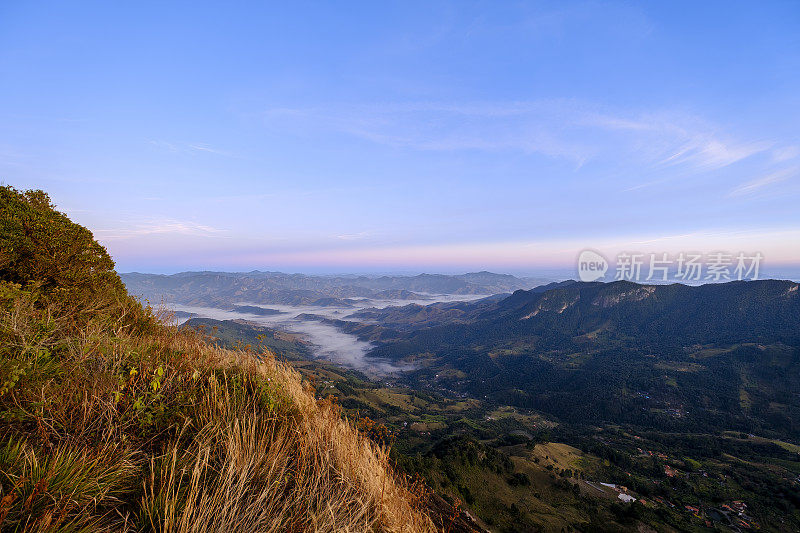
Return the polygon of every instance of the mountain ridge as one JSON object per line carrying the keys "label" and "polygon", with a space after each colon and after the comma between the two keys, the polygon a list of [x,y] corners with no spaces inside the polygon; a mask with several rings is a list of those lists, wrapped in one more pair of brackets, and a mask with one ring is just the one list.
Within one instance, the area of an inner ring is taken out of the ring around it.
{"label": "mountain ridge", "polygon": [[[466,304],[458,317],[442,314],[431,324],[413,323],[421,310],[398,308],[393,322],[386,323],[370,356],[414,362],[424,353],[424,365],[408,376],[411,383],[538,409],[566,420],[644,422],[652,417],[629,391],[639,391],[653,399],[648,409],[657,409],[656,405],[696,406],[681,418],[661,417],[664,425],[688,428],[709,425],[768,431],[793,439],[800,439],[800,429],[794,421],[800,414],[800,297],[795,281],[763,280],[698,286],[672,285],[641,285],[628,282],[596,283],[574,283],[546,291],[518,291],[503,300]],[[748,395],[748,404],[739,405],[739,395]],[[754,404],[770,414],[766,417],[760,416]],[[714,420],[716,410],[726,415]]]}
{"label": "mountain ridge", "polygon": [[210,304],[222,302],[230,304],[246,301],[259,304],[316,305],[345,305],[348,298],[395,299],[423,299],[428,294],[488,295],[533,287],[543,280],[517,278],[511,275],[481,272],[456,275],[434,274],[420,274],[412,276],[320,276],[271,272],[244,273],[201,271],[167,275],[162,274],[124,273],[120,276],[131,294],[154,300],[164,298],[169,302],[188,304]]}

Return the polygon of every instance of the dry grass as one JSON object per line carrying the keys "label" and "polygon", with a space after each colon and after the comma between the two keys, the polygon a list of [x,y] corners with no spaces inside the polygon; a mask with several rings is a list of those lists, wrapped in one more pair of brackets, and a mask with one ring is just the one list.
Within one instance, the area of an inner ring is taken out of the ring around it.
{"label": "dry grass", "polygon": [[208,531],[434,531],[434,526],[419,505],[420,495],[389,467],[387,450],[362,435],[342,417],[337,405],[317,400],[298,374],[269,355],[211,348],[196,335],[160,325],[148,310],[124,302],[124,312],[99,316],[64,335],[62,324],[69,322],[68,312],[34,306],[35,295],[1,283],[0,334],[3,341],[0,363],[0,521],[2,530],[147,531],[181,532]]}

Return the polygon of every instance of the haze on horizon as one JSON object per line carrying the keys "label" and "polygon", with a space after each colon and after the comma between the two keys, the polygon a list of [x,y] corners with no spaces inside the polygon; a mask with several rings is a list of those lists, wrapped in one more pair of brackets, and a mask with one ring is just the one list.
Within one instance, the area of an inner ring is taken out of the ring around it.
{"label": "haze on horizon", "polygon": [[87,226],[110,251],[120,271],[273,270],[310,272],[471,271],[533,272],[571,268],[580,249],[674,252],[685,250],[762,252],[772,268],[800,266],[800,3],[772,1],[755,3],[705,2],[582,2],[548,3],[447,2],[239,4],[185,3],[3,3],[0,7],[0,180],[17,188],[42,188],[75,221]]}

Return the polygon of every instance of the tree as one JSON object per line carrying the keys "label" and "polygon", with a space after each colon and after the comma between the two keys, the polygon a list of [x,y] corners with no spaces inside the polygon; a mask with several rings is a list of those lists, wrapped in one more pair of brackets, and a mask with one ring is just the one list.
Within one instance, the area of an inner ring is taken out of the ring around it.
{"label": "tree", "polygon": [[1,186],[0,191],[0,282],[19,286],[27,290],[36,291],[41,302],[71,313],[74,318],[111,306],[130,303],[124,286],[114,269],[114,263],[104,247],[96,242],[88,229],[69,220],[66,215],[56,210],[47,194],[40,190],[19,191],[9,186]]}

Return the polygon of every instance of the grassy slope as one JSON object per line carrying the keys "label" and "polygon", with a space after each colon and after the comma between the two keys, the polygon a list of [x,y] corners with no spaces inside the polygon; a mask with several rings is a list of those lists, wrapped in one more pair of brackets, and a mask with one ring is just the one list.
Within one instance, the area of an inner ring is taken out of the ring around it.
{"label": "grassy slope", "polygon": [[[80,249],[62,258],[59,247],[50,247],[46,234],[69,222],[46,202],[3,187],[0,244],[0,494],[0,526],[1,530],[148,531],[432,531],[432,522],[419,507],[419,494],[389,468],[387,452],[342,419],[338,406],[318,399],[295,371],[275,361],[272,356],[209,346],[195,333],[161,325],[155,314],[127,297],[112,270],[91,266],[79,275],[49,276],[50,268],[29,268],[32,261],[78,262],[86,255]],[[92,249],[103,260],[104,249]]]}
{"label": "grassy slope", "polygon": [[267,355],[258,361],[250,354],[209,347],[193,335],[154,325],[154,331],[138,335],[87,328],[81,335],[55,341],[42,319],[26,309],[23,297],[2,311],[3,334],[18,339],[4,348],[2,408],[3,432],[0,462],[3,496],[0,513],[4,527],[41,526],[51,530],[67,525],[88,529],[129,527],[136,530],[195,531],[211,528],[226,530],[336,530],[349,529],[426,530],[427,519],[413,508],[413,496],[387,467],[386,452],[358,434],[329,402],[316,402],[313,391],[303,385],[298,374]]}

